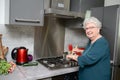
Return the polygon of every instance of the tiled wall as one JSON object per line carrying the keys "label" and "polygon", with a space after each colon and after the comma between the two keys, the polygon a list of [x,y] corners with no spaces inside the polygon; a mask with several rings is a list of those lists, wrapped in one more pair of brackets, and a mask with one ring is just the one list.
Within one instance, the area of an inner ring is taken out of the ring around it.
{"label": "tiled wall", "polygon": [[7,53],[7,57],[8,61],[11,60],[12,60],[11,57],[11,52],[13,48],[23,46],[27,48],[28,50],[29,48],[28,53],[28,54],[32,54],[33,55],[34,40],[34,27],[30,27],[28,26],[26,27],[24,26],[25,27],[21,26],[17,27],[19,26],[10,26],[0,25],[0,34],[3,34],[2,39],[3,45],[9,47],[9,52]]}

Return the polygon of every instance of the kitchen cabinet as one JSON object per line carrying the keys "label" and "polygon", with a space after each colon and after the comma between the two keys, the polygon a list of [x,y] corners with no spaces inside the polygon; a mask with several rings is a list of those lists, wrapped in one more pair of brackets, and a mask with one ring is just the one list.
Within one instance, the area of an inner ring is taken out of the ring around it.
{"label": "kitchen cabinet", "polygon": [[86,10],[90,10],[90,8],[99,7],[103,7],[104,5],[104,0],[70,0],[70,10],[73,11],[81,13],[82,16],[85,16]]}
{"label": "kitchen cabinet", "polygon": [[52,80],[78,80],[78,72],[79,71],[75,72],[65,74],[52,77]]}
{"label": "kitchen cabinet", "polygon": [[44,20],[44,13],[43,0],[6,0],[5,5],[5,9],[6,7],[5,11],[6,15],[5,20],[5,24],[14,25],[22,25],[37,26],[43,26]]}

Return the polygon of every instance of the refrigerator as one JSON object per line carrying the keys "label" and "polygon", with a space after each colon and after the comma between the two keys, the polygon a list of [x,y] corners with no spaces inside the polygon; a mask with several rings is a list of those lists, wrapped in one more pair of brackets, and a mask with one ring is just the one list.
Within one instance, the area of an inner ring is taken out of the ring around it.
{"label": "refrigerator", "polygon": [[99,7],[95,8],[91,8],[91,16],[95,16],[96,17],[102,22],[102,26],[101,33],[108,41],[110,46],[110,55],[111,61],[110,59],[111,65],[111,80],[120,80],[120,5],[111,5],[113,6]]}

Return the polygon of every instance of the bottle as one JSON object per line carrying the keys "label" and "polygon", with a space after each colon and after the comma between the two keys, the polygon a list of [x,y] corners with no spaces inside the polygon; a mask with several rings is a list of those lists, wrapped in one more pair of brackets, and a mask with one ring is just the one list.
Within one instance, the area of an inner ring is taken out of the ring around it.
{"label": "bottle", "polygon": [[73,48],[72,44],[69,44],[68,47],[68,53],[71,54],[72,54],[72,50]]}

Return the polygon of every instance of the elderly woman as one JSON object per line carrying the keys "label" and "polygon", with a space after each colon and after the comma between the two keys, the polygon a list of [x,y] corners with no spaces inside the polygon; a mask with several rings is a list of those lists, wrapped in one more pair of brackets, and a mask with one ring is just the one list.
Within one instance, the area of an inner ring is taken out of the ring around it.
{"label": "elderly woman", "polygon": [[80,65],[79,70],[79,80],[110,80],[110,54],[109,45],[106,39],[100,34],[100,30],[102,26],[101,27],[101,23],[97,18],[93,17],[92,17],[85,19],[83,23],[84,28],[86,35],[89,39],[88,45],[86,47],[84,51],[77,49],[79,48],[74,48],[73,51],[73,53],[77,51],[78,52],[82,52],[82,56],[74,55],[76,54],[71,54],[67,55],[67,59],[68,58],[78,61],[79,67]]}

